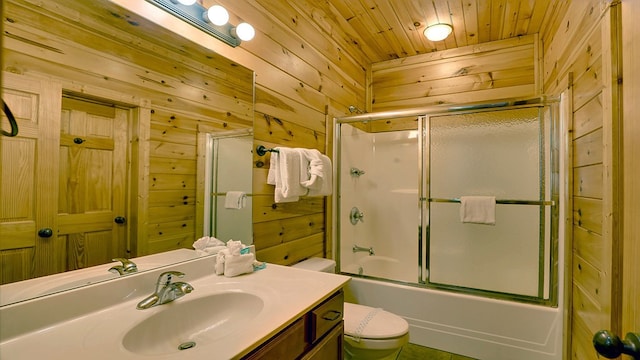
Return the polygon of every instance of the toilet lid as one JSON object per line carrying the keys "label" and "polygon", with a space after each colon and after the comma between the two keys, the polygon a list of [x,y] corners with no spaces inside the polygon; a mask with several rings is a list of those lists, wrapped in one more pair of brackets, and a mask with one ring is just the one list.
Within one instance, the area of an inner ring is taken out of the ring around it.
{"label": "toilet lid", "polygon": [[407,333],[409,328],[407,321],[399,316],[380,309],[362,305],[344,302],[344,330],[345,334],[358,338],[379,339],[399,337]]}

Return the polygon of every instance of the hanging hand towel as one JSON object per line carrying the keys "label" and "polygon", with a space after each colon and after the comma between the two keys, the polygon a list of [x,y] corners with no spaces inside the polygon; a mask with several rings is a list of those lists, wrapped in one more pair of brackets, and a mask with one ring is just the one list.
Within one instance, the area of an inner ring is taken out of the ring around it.
{"label": "hanging hand towel", "polygon": [[227,191],[225,198],[225,208],[230,209],[241,209],[245,207],[246,203],[246,193],[241,191]]}
{"label": "hanging hand towel", "polygon": [[281,147],[274,149],[279,152],[271,152],[270,167],[268,174],[267,183],[275,186],[274,195],[274,199],[276,203],[293,202],[299,200],[299,196],[307,194],[307,189],[300,185],[301,163],[301,153],[299,149],[295,149]]}
{"label": "hanging hand towel", "polygon": [[460,207],[460,220],[464,223],[471,223],[491,225],[495,225],[495,207],[496,201],[494,196],[461,196],[460,199],[461,206]]}
{"label": "hanging hand towel", "polygon": [[331,195],[332,191],[332,167],[331,160],[325,155],[314,149],[302,149],[302,162],[301,167],[307,170],[301,182],[302,186],[308,189],[307,196],[324,196]]}

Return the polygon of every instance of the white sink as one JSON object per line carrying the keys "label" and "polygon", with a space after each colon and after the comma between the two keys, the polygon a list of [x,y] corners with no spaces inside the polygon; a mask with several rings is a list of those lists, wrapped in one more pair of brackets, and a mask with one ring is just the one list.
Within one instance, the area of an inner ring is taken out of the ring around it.
{"label": "white sink", "polygon": [[133,353],[144,355],[164,355],[189,350],[195,347],[206,346],[225,337],[234,336],[245,327],[252,326],[252,320],[264,309],[264,301],[257,295],[241,292],[223,292],[189,300],[187,295],[179,300],[159,306],[159,311],[139,323],[126,333],[123,340],[123,347]]}
{"label": "white sink", "polygon": [[[51,360],[85,359],[100,360],[134,360],[157,359],[168,360],[235,359],[240,358],[276,334],[345,284],[349,278],[345,276],[303,270],[270,264],[266,268],[251,274],[230,278],[213,274],[215,266],[212,257],[202,257],[173,265],[169,268],[160,268],[34,299],[0,307],[0,353],[3,359],[20,360],[44,359]],[[154,292],[160,274],[168,270],[180,271],[186,275],[179,280],[193,285],[194,291],[169,303],[138,311],[135,305]],[[177,349],[183,344],[184,351]]]}

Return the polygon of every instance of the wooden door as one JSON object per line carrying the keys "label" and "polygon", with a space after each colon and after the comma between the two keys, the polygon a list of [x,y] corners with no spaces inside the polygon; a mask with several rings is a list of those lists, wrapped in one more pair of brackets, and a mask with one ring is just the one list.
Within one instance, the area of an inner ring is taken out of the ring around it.
{"label": "wooden door", "polygon": [[[57,228],[55,213],[57,205],[57,185],[58,157],[61,87],[57,84],[8,73],[3,73],[3,97],[17,121],[20,133],[15,137],[0,137],[0,283],[7,283],[58,272],[63,270],[57,256],[59,245],[56,238]],[[3,130],[7,131],[8,121],[3,114],[2,122]],[[42,230],[42,236],[37,235]]]}
{"label": "wooden door", "polygon": [[112,105],[65,97],[62,102],[62,111],[60,132],[59,191],[58,209],[59,237],[67,244],[66,255],[67,270],[71,270],[106,263],[117,257],[126,257],[126,232],[127,136],[128,112]]}

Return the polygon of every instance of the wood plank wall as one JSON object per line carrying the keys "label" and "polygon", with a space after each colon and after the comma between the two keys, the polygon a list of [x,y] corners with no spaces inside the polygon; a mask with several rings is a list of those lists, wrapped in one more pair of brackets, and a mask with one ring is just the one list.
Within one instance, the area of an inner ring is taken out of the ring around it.
{"label": "wood plank wall", "polygon": [[[325,2],[270,0],[243,1],[224,0],[215,2],[226,7],[232,14],[231,22],[248,21],[257,29],[256,39],[242,45],[240,52],[222,48],[220,53],[256,71],[256,111],[254,131],[255,145],[315,148],[332,157],[332,118],[348,113],[348,105],[364,107],[366,69],[370,62],[362,49],[357,44],[348,41],[349,24],[339,17],[336,10]],[[273,186],[266,184],[270,158],[268,154],[262,157],[254,156],[253,188],[254,192],[254,240],[257,250],[257,257],[261,260],[288,265],[312,256],[331,257],[332,251],[330,198],[303,198],[297,203],[275,204],[273,198]],[[212,5],[214,1],[204,0],[204,6]]]}
{"label": "wood plank wall", "polygon": [[538,55],[536,35],[525,36],[414,56],[406,58],[374,63],[371,70],[372,98],[371,109],[378,111],[426,106],[447,103],[463,103],[532,96],[539,93],[537,78],[538,68],[536,59]]}
{"label": "wood plank wall", "polygon": [[[178,46],[168,37],[157,41],[137,38],[137,21],[146,15],[152,5],[142,0],[90,2],[67,0],[34,4],[28,0],[6,2],[6,13],[11,20],[5,22],[5,29],[16,36],[4,38],[5,71],[58,80],[64,87],[77,92],[92,91],[127,102],[148,99],[147,110],[151,110],[148,129],[150,178],[146,190],[147,202],[143,210],[152,221],[144,225],[138,253],[143,254],[190,246],[196,232],[194,228],[195,148],[198,124],[206,124],[219,130],[250,127],[255,117],[255,145],[315,148],[331,156],[332,117],[346,114],[349,104],[364,108],[365,70],[370,61],[361,49],[335,31],[349,26],[333,15],[336,11],[324,3],[321,11],[313,9],[308,2],[268,1],[215,1],[230,10],[232,24],[247,20],[256,28],[256,39],[234,48],[213,39],[194,34],[205,48]],[[310,256],[331,256],[330,201],[324,198],[308,198],[296,203],[282,205],[273,203],[273,186],[265,184],[270,155],[259,157],[254,156],[254,239],[260,260],[289,265]],[[240,89],[247,77],[227,67],[220,69],[211,63],[219,55],[255,71],[255,99]],[[214,3],[205,0],[203,6]]]}
{"label": "wood plank wall", "polygon": [[616,41],[613,30],[616,26],[614,12],[609,7],[609,2],[598,0],[571,2],[565,17],[557,20],[556,31],[543,35],[544,51],[544,88],[546,94],[557,94],[568,89],[572,117],[569,137],[572,150],[572,213],[568,214],[569,230],[566,244],[569,257],[570,284],[567,288],[568,308],[569,315],[567,330],[571,335],[566,354],[567,358],[585,360],[599,358],[591,342],[594,332],[603,329],[610,329],[619,333],[620,321],[620,290],[617,275],[619,263],[614,253],[617,247],[619,212],[617,194],[618,170],[616,147],[620,139],[616,137],[619,111],[617,88]]}

